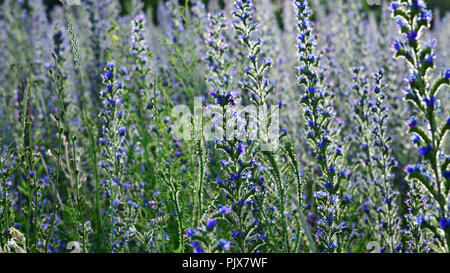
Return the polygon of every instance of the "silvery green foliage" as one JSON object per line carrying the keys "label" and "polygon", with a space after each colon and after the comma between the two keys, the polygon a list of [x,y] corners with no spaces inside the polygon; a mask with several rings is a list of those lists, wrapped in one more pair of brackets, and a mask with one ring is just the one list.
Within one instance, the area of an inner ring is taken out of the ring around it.
{"label": "silvery green foliage", "polygon": [[[84,252],[369,252],[378,243],[381,252],[449,252],[449,198],[449,97],[450,23],[448,14],[440,17],[438,9],[432,14],[421,0],[392,1],[366,12],[361,1],[279,0],[247,0],[225,1],[223,10],[216,0],[206,6],[199,0],[180,5],[176,0],[160,1],[157,10],[143,10],[142,1],[132,0],[127,14],[123,14],[118,0],[82,0],[80,6],[58,5],[47,12],[43,1],[4,0],[0,12],[0,153],[0,250],[8,252],[69,252],[74,243]],[[271,121],[268,110],[277,105],[280,109],[279,140],[270,152],[259,149],[268,139],[252,139],[248,129],[262,121]],[[232,135],[207,141],[203,133],[197,140],[175,140],[172,135],[179,120],[187,121],[186,131],[198,125],[203,129],[212,124],[219,130],[236,129]],[[262,115],[241,116],[234,106],[263,107]],[[173,115],[172,110],[183,105],[189,116]],[[203,122],[198,123],[198,114],[203,115]]]}

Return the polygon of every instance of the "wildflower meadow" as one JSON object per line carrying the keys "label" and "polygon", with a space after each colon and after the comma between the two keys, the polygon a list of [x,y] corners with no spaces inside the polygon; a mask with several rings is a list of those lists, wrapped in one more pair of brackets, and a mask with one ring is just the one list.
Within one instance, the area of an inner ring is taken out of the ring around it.
{"label": "wildflower meadow", "polygon": [[164,0],[151,7],[137,0],[130,0],[129,12],[123,12],[122,0],[64,0],[50,9],[42,0],[3,0],[0,14],[0,253],[404,253],[450,253],[450,13],[430,8],[425,0],[369,1],[370,10],[364,0],[208,0]]}

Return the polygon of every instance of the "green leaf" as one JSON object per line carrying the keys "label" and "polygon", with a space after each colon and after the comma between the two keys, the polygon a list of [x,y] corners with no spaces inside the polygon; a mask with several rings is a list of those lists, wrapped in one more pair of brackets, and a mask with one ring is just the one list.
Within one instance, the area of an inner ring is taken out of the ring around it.
{"label": "green leaf", "polygon": [[428,191],[434,195],[435,195],[435,193],[434,189],[430,183],[424,175],[420,173],[410,173],[408,177],[409,180],[415,179],[419,181]]}
{"label": "green leaf", "polygon": [[418,134],[427,145],[432,143],[431,142],[431,141],[427,134],[420,128],[416,126],[417,127],[410,128],[409,131],[410,133],[414,133]]}
{"label": "green leaf", "polygon": [[409,15],[402,10],[400,9],[398,9],[394,11],[394,17],[400,17],[406,20],[407,22],[409,19]]}
{"label": "green leaf", "polygon": [[434,85],[432,87],[430,93],[431,96],[434,96],[439,90],[439,89],[445,85],[450,85],[450,80],[443,77],[439,79],[438,79]]}

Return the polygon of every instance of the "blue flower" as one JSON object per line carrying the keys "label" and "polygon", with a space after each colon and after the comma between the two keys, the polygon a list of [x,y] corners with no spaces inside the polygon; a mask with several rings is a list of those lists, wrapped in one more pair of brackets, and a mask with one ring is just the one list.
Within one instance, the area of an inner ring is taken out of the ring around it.
{"label": "blue flower", "polygon": [[427,22],[431,22],[432,20],[432,16],[433,18],[431,10],[424,9],[420,14],[419,19],[422,21]]}
{"label": "blue flower", "polygon": [[241,233],[236,230],[232,230],[232,237],[235,238],[239,236],[240,234]]}
{"label": "blue flower", "polygon": [[122,66],[122,68],[121,66],[119,70],[123,75],[127,75],[128,73],[128,71],[126,67]]}
{"label": "blue flower", "polygon": [[215,226],[217,222],[218,221],[214,218],[210,219],[207,221],[207,228],[210,230],[212,230]]}
{"label": "blue flower", "polygon": [[421,156],[425,157],[426,156],[432,151],[432,147],[430,143],[429,145],[425,147],[422,145],[419,146],[418,152]]}
{"label": "blue flower", "polygon": [[194,241],[190,243],[190,246],[194,248],[193,249],[194,253],[204,253],[203,249],[201,247],[199,242],[195,241]]}
{"label": "blue flower", "polygon": [[229,251],[231,248],[231,242],[224,239],[220,239],[217,243],[217,246],[221,249],[227,251]]}
{"label": "blue flower", "polygon": [[102,74],[102,79],[105,81],[111,80],[113,76],[113,73],[111,71],[107,71],[103,73]]}
{"label": "blue flower", "polygon": [[412,3],[412,7],[418,11],[422,9],[425,9],[426,7],[426,5],[423,0],[413,0]]}
{"label": "blue flower", "polygon": [[330,166],[329,168],[329,172],[332,173],[336,172],[335,171],[335,167],[334,166]]}
{"label": "blue flower", "polygon": [[450,171],[446,170],[448,171],[443,171],[442,174],[444,178],[449,179],[450,179]]}
{"label": "blue flower", "polygon": [[424,98],[425,104],[426,102],[427,107],[432,108],[434,107],[435,103],[435,98],[436,97],[432,96],[429,98]]}
{"label": "blue flower", "polygon": [[413,69],[410,70],[410,75],[405,76],[405,82],[411,85],[414,85],[416,81],[419,76],[419,74],[417,70]]}
{"label": "blue flower", "polygon": [[426,59],[423,61],[426,63],[432,64],[436,57],[436,56],[435,52],[431,52],[433,53],[430,53],[426,55]]}
{"label": "blue flower", "polygon": [[405,24],[401,19],[397,18],[396,23],[397,25],[400,29],[404,27],[405,25]]}
{"label": "blue flower", "polygon": [[390,4],[390,8],[392,11],[396,11],[398,9],[399,5],[399,3],[397,2],[393,2]]}
{"label": "blue flower", "polygon": [[412,116],[410,122],[409,120],[408,126],[411,128],[413,128],[417,126],[418,122],[415,116]]}
{"label": "blue flower", "polygon": [[302,33],[301,32],[298,36],[298,40],[300,41],[304,41],[305,37],[306,36]]}
{"label": "blue flower", "polygon": [[420,138],[417,134],[413,134],[411,137],[412,142],[413,144],[417,144],[419,143],[421,139]]}
{"label": "blue flower", "polygon": [[217,210],[222,214],[229,214],[231,211],[231,209],[226,206],[223,206]]}
{"label": "blue flower", "polygon": [[393,48],[397,51],[401,50],[404,46],[404,45],[399,39],[395,39],[393,44]]}
{"label": "blue flower", "polygon": [[450,226],[450,219],[443,217],[445,218],[443,218],[439,221],[439,225],[443,230],[447,230]]}
{"label": "blue flower", "polygon": [[240,155],[241,154],[243,153],[245,149],[243,145],[239,144],[237,149]]}
{"label": "blue flower", "polygon": [[410,174],[420,172],[420,171],[419,167],[414,165],[414,166],[409,165],[405,167],[404,171]]}
{"label": "blue flower", "polygon": [[126,132],[127,128],[124,126],[123,126],[119,128],[118,132],[120,136],[123,136]]}
{"label": "blue flower", "polygon": [[231,165],[232,163],[228,161],[224,160],[221,160],[220,162],[223,167],[227,167]]}
{"label": "blue flower", "polygon": [[421,214],[422,215],[416,216],[417,225],[418,224],[420,226],[424,224],[425,223],[426,223],[425,217]]}
{"label": "blue flower", "polygon": [[195,236],[195,231],[191,226],[190,228],[186,230],[186,233],[187,237],[191,237]]}
{"label": "blue flower", "polygon": [[415,41],[417,37],[418,33],[417,31],[413,30],[410,32],[411,31],[406,31],[406,34],[409,42],[411,43]]}

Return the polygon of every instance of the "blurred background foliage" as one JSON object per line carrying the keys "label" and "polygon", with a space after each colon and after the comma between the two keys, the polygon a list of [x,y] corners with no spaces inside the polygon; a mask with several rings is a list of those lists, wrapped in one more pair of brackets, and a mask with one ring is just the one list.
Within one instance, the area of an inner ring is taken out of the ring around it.
{"label": "blurred background foliage", "polygon": [[[444,16],[446,12],[450,11],[450,0],[425,0],[429,7],[433,9],[440,9],[440,16]],[[142,0],[145,4],[145,8],[152,8],[154,15],[155,21],[157,17],[157,12],[156,8],[158,4],[164,2],[164,0]],[[132,9],[131,4],[131,0],[116,0],[121,2],[122,9],[121,13],[126,14]],[[372,10],[376,13],[380,13],[380,7],[375,5],[376,6],[369,6],[366,0],[361,0],[363,4],[366,11]],[[271,0],[277,8],[277,15],[281,17],[281,4],[282,0]],[[61,2],[58,0],[43,0],[47,4],[49,10],[55,5],[59,4]],[[232,0],[202,0],[206,4],[211,1],[218,1],[221,6],[223,6],[225,1],[234,1]],[[180,4],[184,5],[186,1],[191,1],[189,0],[179,0]],[[335,0],[321,0],[325,5],[326,3]],[[34,0],[25,0],[25,2],[32,1]],[[381,0],[386,3],[388,0]],[[1,4],[5,0],[0,0]]]}

